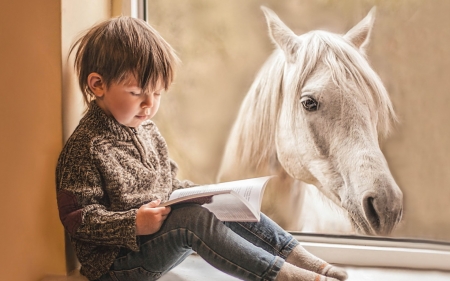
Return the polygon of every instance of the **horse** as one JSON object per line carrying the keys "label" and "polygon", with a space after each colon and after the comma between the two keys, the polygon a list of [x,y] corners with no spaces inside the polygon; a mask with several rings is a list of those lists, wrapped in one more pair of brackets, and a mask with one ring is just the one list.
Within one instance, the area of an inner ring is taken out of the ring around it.
{"label": "horse", "polygon": [[[305,194],[301,186],[305,184],[311,185],[330,202],[341,209],[353,231],[359,234],[374,235],[388,235],[401,220],[403,211],[403,194],[393,177],[379,145],[380,139],[387,136],[397,118],[387,92],[380,78],[371,67],[366,58],[366,50],[374,23],[376,8],[372,8],[368,15],[343,35],[321,30],[315,30],[297,36],[271,9],[262,6],[270,36],[276,48],[260,70],[243,101],[227,141],[217,179],[221,181],[266,174],[277,174],[276,180],[272,182],[271,192],[264,195],[263,210],[271,210],[274,216],[278,215],[280,220],[291,221],[302,212],[301,201]],[[266,197],[271,202],[266,207]]]}

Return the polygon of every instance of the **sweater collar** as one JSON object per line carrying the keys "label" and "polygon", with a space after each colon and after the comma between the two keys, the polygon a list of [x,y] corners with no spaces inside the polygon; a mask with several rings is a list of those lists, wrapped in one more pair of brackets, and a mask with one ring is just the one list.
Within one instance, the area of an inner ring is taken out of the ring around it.
{"label": "sweater collar", "polygon": [[89,122],[95,126],[99,131],[103,130],[108,132],[115,136],[120,140],[131,140],[134,133],[140,131],[140,126],[134,129],[121,124],[112,117],[107,115],[97,104],[95,100],[90,103],[88,111],[83,119]]}

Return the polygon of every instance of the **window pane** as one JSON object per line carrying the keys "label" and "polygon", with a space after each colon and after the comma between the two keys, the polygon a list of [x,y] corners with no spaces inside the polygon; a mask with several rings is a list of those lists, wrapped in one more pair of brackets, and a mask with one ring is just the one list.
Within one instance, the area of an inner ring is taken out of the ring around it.
{"label": "window pane", "polygon": [[[181,170],[180,178],[187,178],[198,183],[214,182],[221,163],[222,154],[230,131],[243,100],[258,72],[274,48],[267,31],[267,24],[259,5],[266,5],[277,13],[281,20],[297,34],[323,28],[336,33],[343,34],[360,21],[373,6],[377,6],[376,19],[370,42],[367,48],[367,56],[371,66],[380,77],[389,94],[400,121],[387,139],[380,140],[380,144],[394,178],[404,195],[404,208],[403,219],[390,236],[450,241],[450,210],[448,203],[450,196],[450,130],[446,122],[450,119],[449,73],[450,65],[450,17],[446,14],[450,9],[450,2],[445,0],[431,1],[357,1],[320,1],[192,0],[186,1],[164,0],[153,0],[148,3],[149,21],[176,50],[182,61],[174,84],[164,97],[160,111],[155,119],[168,142],[172,157],[178,162]],[[315,187],[301,185],[292,187],[270,187],[265,194],[264,210],[287,229],[322,233],[355,234],[350,228],[346,213],[318,192]]]}

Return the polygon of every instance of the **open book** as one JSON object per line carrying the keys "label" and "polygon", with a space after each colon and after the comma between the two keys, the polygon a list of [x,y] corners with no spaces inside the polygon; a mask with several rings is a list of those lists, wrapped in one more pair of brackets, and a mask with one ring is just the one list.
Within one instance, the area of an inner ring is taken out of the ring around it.
{"label": "open book", "polygon": [[183,189],[175,190],[171,195],[168,201],[159,205],[159,207],[168,206],[176,204],[189,203],[194,203],[202,205],[216,215],[217,218],[222,221],[237,221],[241,222],[248,221],[260,221],[260,209],[262,200],[262,196],[266,185],[271,176],[254,178],[208,185],[197,186]]}

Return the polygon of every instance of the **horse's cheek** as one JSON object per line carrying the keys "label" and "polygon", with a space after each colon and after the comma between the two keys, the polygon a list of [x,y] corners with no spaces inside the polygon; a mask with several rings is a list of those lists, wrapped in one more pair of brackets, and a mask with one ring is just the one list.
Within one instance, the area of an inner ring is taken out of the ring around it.
{"label": "horse's cheek", "polygon": [[276,139],[277,157],[279,161],[282,166],[290,176],[294,178],[298,178],[311,177],[309,173],[307,168],[302,161],[306,153],[303,151],[303,147],[300,146],[297,139],[290,134],[284,132],[279,132]]}

